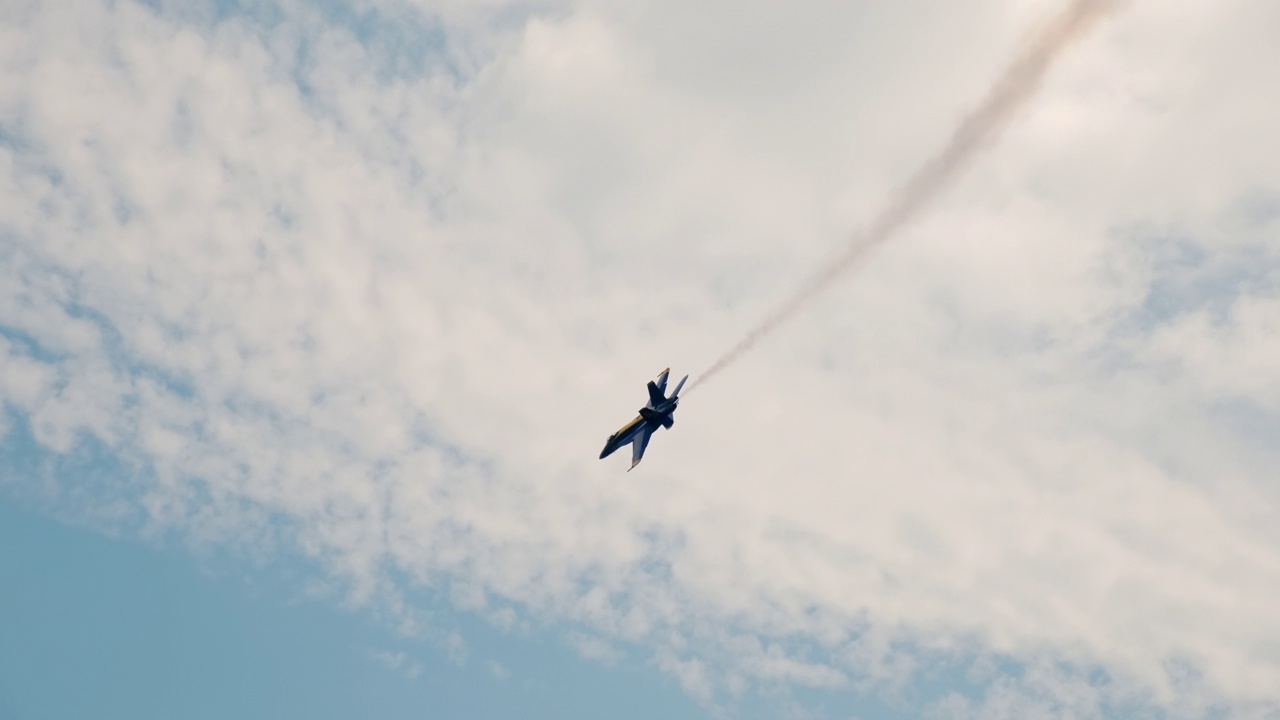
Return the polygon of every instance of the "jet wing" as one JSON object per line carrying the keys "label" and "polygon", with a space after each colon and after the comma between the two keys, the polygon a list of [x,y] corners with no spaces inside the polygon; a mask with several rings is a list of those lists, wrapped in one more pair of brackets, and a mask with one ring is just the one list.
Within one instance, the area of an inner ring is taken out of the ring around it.
{"label": "jet wing", "polygon": [[650,438],[655,428],[652,424],[646,422],[642,428],[637,431],[632,440],[632,462],[631,466],[628,470],[632,469],[640,462],[642,458]]}
{"label": "jet wing", "polygon": [[665,394],[665,392],[667,385],[670,368],[667,368],[660,373],[656,378],[655,383],[659,390]]}

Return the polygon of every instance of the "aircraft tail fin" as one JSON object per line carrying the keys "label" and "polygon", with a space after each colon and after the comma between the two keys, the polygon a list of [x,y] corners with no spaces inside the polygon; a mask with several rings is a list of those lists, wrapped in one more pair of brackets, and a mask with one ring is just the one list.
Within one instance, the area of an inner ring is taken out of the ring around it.
{"label": "aircraft tail fin", "polygon": [[690,375],[685,375],[679,382],[671,394],[672,398],[678,397],[680,391]]}
{"label": "aircraft tail fin", "polygon": [[652,381],[650,381],[647,386],[650,400],[649,401],[650,407],[655,407],[666,400],[666,398],[661,389]]}

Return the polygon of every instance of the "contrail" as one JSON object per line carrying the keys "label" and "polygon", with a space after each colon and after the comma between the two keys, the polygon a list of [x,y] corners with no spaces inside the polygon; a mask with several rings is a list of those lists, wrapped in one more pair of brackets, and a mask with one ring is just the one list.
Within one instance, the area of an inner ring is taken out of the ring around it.
{"label": "contrail", "polygon": [[993,85],[977,109],[964,118],[942,150],[925,163],[893,197],[890,203],[861,231],[855,234],[846,250],[811,278],[792,296],[778,306],[756,327],[692,383],[691,391],[737,360],[763,338],[797,313],[842,276],[856,267],[875,249],[882,245],[924,210],[952,180],[970,165],[978,152],[999,134],[1016,112],[1032,97],[1049,68],[1067,46],[1084,36],[1095,24],[1120,5],[1120,0],[1074,0],[1065,10],[1039,30]]}

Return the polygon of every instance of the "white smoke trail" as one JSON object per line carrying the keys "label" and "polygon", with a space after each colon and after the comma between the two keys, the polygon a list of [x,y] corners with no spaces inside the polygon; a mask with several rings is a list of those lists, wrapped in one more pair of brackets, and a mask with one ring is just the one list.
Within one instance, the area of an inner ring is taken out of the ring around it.
{"label": "white smoke trail", "polygon": [[796,314],[843,275],[855,268],[876,248],[883,244],[923,211],[932,200],[972,162],[978,151],[995,138],[1013,116],[1033,95],[1050,66],[1072,42],[1081,38],[1099,21],[1119,6],[1121,0],[1074,0],[1065,10],[1040,29],[994,84],[980,105],[961,122],[944,148],[923,165],[893,197],[889,205],[880,212],[864,230],[854,235],[847,249],[808,281],[792,296],[775,308],[765,319],[691,384],[691,391],[737,360],[767,335]]}

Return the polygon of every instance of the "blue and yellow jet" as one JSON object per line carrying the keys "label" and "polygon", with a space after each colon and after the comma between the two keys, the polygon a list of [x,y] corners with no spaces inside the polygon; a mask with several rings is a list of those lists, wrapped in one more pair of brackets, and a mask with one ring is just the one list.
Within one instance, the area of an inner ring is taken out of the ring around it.
{"label": "blue and yellow jet", "polygon": [[628,471],[633,468],[641,461],[650,437],[659,427],[671,428],[674,422],[673,415],[679,401],[679,393],[689,375],[685,375],[668,398],[665,393],[670,367],[660,373],[655,381],[650,381],[647,385],[649,400],[647,404],[639,410],[638,417],[609,437],[600,455],[601,460],[628,443],[632,443],[632,463]]}

